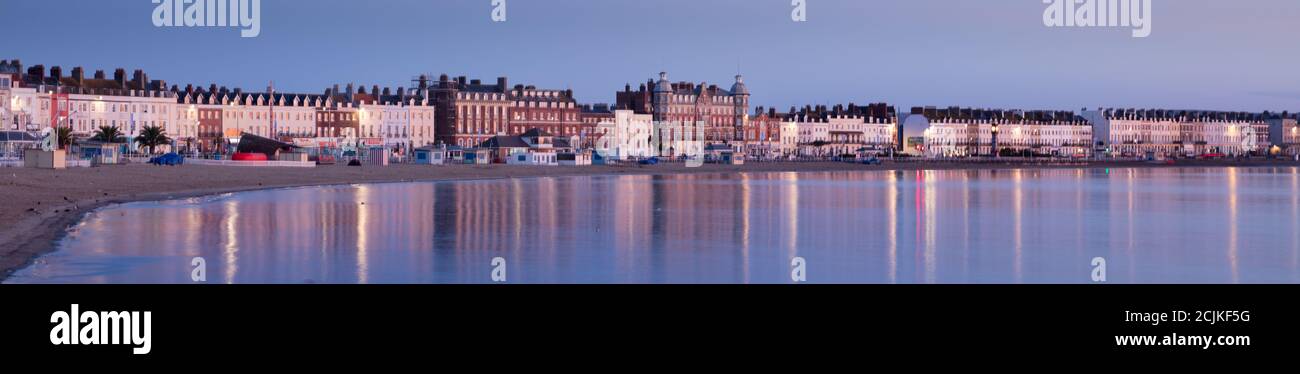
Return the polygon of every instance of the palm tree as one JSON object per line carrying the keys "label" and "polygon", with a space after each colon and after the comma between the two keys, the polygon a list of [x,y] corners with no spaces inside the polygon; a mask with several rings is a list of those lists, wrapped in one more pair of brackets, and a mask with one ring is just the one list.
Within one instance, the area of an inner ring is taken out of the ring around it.
{"label": "palm tree", "polygon": [[159,126],[146,126],[141,129],[139,134],[135,139],[136,143],[143,147],[147,147],[150,154],[153,154],[157,146],[166,145],[170,144],[172,140],[165,134],[165,130]]}
{"label": "palm tree", "polygon": [[56,127],[56,136],[58,141],[59,149],[66,149],[71,146],[73,142],[72,133],[72,129],[69,127]]}
{"label": "palm tree", "polygon": [[124,138],[121,133],[120,129],[116,126],[100,126],[93,138],[95,140],[107,143],[116,143],[123,142]]}

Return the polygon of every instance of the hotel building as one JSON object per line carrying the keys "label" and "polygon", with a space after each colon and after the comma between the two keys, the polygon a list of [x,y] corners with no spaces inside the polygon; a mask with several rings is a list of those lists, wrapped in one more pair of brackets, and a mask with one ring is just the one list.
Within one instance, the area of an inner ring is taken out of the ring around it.
{"label": "hotel building", "polygon": [[1093,111],[1087,111],[1083,114],[1093,123],[1095,141],[1099,148],[1104,148],[1111,157],[1142,157],[1150,155],[1160,157],[1192,157],[1205,154],[1240,155],[1264,151],[1270,143],[1269,134],[1270,125],[1264,115],[1253,113],[1229,112],[1121,109],[1101,109]]}
{"label": "hotel building", "polygon": [[[483,84],[480,80],[468,80],[463,76],[451,80],[445,73],[434,86],[429,89],[433,104],[436,108],[435,137],[438,143],[472,148],[497,135],[506,135],[509,130],[509,111],[516,104],[511,99],[506,78],[499,78],[496,85]],[[423,77],[421,77],[420,90],[426,89]]]}
{"label": "hotel building", "polygon": [[[578,137],[585,136],[591,128],[584,125],[581,115],[582,109],[574,99],[572,90],[556,90],[538,89],[533,86],[516,85],[509,93],[509,100],[513,103],[508,112],[509,118],[509,134],[522,134],[532,129],[539,129],[558,137]],[[505,78],[501,78],[501,84],[505,84]]]}
{"label": "hotel building", "polygon": [[735,82],[729,90],[705,83],[669,82],[667,73],[660,73],[659,81],[649,80],[633,92],[630,85],[626,85],[624,91],[616,93],[618,109],[628,109],[640,114],[651,114],[656,122],[677,124],[675,133],[688,134],[703,134],[703,141],[710,143],[728,143],[734,141],[742,141],[745,124],[748,120],[750,93],[741,75],[735,76]]}
{"label": "hotel building", "polygon": [[1031,111],[959,108],[937,109],[930,107],[921,111],[930,124],[924,133],[925,155],[932,157],[951,157],[984,156],[1008,153],[1019,155],[1028,154],[1040,156],[1085,157],[1090,154],[1093,130],[1088,121],[1072,112],[1064,111]]}

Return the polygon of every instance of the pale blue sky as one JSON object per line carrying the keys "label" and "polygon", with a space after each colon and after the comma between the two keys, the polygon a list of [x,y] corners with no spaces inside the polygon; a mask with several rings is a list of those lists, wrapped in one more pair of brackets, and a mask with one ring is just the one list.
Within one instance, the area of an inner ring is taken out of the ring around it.
{"label": "pale blue sky", "polygon": [[730,85],[732,75],[742,71],[754,95],[753,104],[785,108],[791,105],[886,101],[903,108],[923,105],[1069,109],[1100,106],[1156,107],[1261,111],[1300,110],[1300,53],[1295,41],[1300,34],[1300,0],[1153,0],[1153,34],[1147,39],[1132,38],[1128,29],[1068,29],[1044,27],[1042,0],[808,0],[808,23],[792,23],[790,0],[508,0],[507,23],[490,22],[491,0],[263,0],[261,37],[244,40],[235,29],[154,28],[150,19],[154,6],[149,0],[0,0],[0,54],[32,64],[86,66],[88,70],[137,67],[171,83],[213,83],[259,91],[272,79],[283,91],[318,92],[335,83],[396,86],[421,73],[465,75],[490,81],[507,74],[513,82],[552,88],[573,88],[582,102],[610,102],[625,83],[637,84],[666,69],[673,79]]}

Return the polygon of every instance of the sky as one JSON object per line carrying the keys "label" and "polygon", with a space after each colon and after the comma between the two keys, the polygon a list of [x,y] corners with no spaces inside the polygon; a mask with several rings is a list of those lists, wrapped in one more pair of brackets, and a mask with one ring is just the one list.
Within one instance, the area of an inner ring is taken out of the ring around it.
{"label": "sky", "polygon": [[490,82],[503,75],[515,83],[558,89],[571,88],[582,103],[607,103],[629,82],[634,87],[666,70],[673,81],[707,82],[729,88],[736,73],[744,74],[754,106],[785,107],[821,104],[887,102],[903,109],[919,106],[1078,110],[1087,106],[1256,111],[1300,110],[1300,47],[1294,42],[1300,33],[1300,0],[1152,0],[1150,37],[1132,38],[1132,28],[1046,27],[1043,0],[806,0],[806,22],[793,22],[791,0],[506,0],[505,22],[493,22],[494,0],[262,0],[260,36],[242,39],[238,28],[154,27],[152,0],[0,0],[0,58],[22,60],[25,65],[84,66],[87,70],[140,69],[171,84],[222,85],[258,92],[273,80],[280,92],[317,93],[334,84],[405,86],[418,74],[465,76]]}

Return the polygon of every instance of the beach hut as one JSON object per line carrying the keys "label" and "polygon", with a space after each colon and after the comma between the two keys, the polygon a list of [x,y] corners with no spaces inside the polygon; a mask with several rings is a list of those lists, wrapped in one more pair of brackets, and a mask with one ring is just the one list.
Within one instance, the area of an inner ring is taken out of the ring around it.
{"label": "beach hut", "polygon": [[494,151],[488,149],[474,148],[462,149],[463,164],[474,164],[481,165],[492,164]]}
{"label": "beach hut", "polygon": [[574,152],[561,152],[556,155],[560,166],[588,166],[593,164],[593,154],[589,151],[576,151]]}
{"label": "beach hut", "polygon": [[424,147],[414,149],[415,162],[416,164],[429,165],[443,165],[446,161],[446,149],[440,146],[436,147],[432,146],[428,146]]}
{"label": "beach hut", "polygon": [[123,148],[124,143],[108,143],[96,141],[87,141],[78,144],[77,148],[80,151],[76,153],[81,159],[88,160],[94,165],[115,165],[121,163],[121,151]]}

